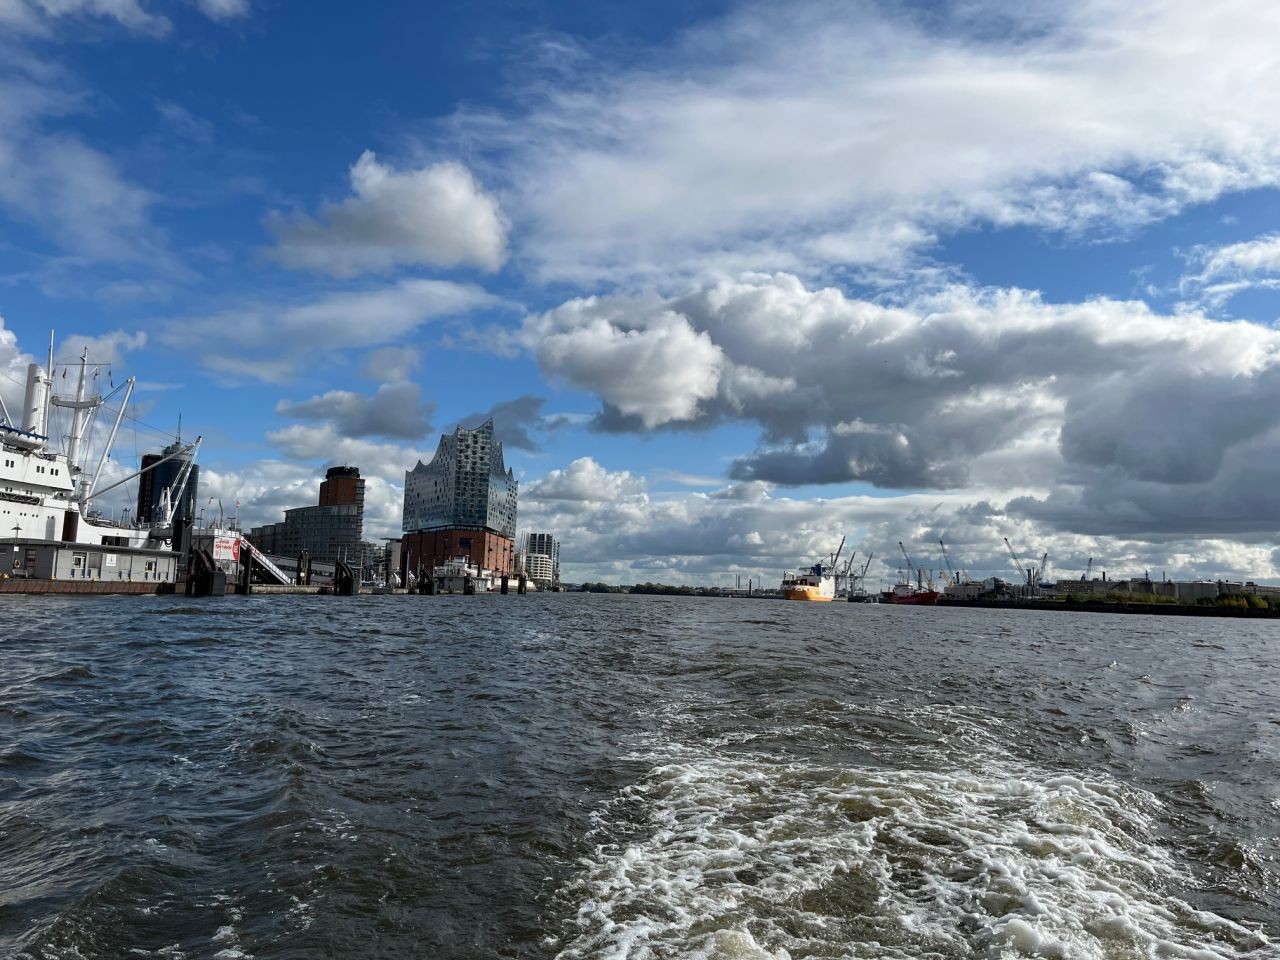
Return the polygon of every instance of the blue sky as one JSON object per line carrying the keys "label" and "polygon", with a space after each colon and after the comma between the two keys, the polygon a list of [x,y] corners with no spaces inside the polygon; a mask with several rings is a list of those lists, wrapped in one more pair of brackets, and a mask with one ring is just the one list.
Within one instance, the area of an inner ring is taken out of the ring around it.
{"label": "blue sky", "polygon": [[1218,13],[1175,0],[1057,5],[836,3],[352,4],[211,0],[0,0],[0,371],[16,378],[56,328],[63,359],[84,341],[141,382],[139,415],[147,425],[203,433],[206,495],[241,502],[242,520],[257,524],[312,498],[325,464],[355,462],[370,479],[370,534],[395,533],[402,473],[455,423],[494,411],[522,486],[520,525],[559,533],[570,576],[701,581],[776,574],[829,551],[840,536],[884,558],[904,539],[928,556],[941,536],[976,574],[1004,568],[1002,536],[1076,574],[1093,555],[1116,571],[1278,579],[1273,533],[1280,522],[1277,307],[1280,278],[1280,88],[1270,44],[1280,17],[1268,4],[1239,0]]}

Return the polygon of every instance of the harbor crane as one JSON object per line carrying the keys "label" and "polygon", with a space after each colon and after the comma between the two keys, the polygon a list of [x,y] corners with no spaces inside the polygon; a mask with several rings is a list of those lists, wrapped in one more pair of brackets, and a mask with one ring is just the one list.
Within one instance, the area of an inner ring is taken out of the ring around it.
{"label": "harbor crane", "polygon": [[1028,587],[1034,586],[1035,571],[1035,567],[1023,567],[1022,562],[1006,536],[1004,541],[1011,557],[1012,561],[1020,576]]}
{"label": "harbor crane", "polygon": [[947,570],[949,579],[953,585],[959,586],[960,582],[959,573],[952,566],[944,541],[940,538],[939,541],[942,553],[942,557]]}
{"label": "harbor crane", "polygon": [[902,553],[907,564],[907,572],[909,577],[915,572],[915,568],[914,564],[906,550],[902,541],[899,541],[899,546]]}
{"label": "harbor crane", "polygon": [[843,568],[835,567],[835,584],[837,595],[840,595],[842,589],[847,590],[851,587],[851,572],[853,563],[856,556],[856,551],[853,551],[847,560]]}
{"label": "harbor crane", "polygon": [[1039,580],[1043,583],[1047,581],[1048,561],[1047,550],[1042,556],[1039,572]]}
{"label": "harbor crane", "polygon": [[[900,549],[908,565],[907,574],[908,583],[914,573],[917,586],[923,588],[923,569],[915,567],[913,562],[906,550],[902,541],[899,541]],[[929,580],[932,588],[932,572],[931,570]]]}
{"label": "harbor crane", "polygon": [[1088,559],[1086,572],[1082,575],[1081,580],[1083,582],[1088,580],[1091,574],[1091,571],[1093,559],[1094,558],[1090,557]]}

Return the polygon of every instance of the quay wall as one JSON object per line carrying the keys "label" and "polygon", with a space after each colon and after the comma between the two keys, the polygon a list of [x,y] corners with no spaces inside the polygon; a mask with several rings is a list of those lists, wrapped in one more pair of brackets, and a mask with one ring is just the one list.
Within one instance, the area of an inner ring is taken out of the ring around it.
{"label": "quay wall", "polygon": [[27,594],[142,595],[168,594],[174,592],[174,583],[76,580],[49,580],[16,578],[12,579],[0,579],[0,594]]}
{"label": "quay wall", "polygon": [[1110,602],[1092,601],[1069,603],[1058,601],[1032,601],[1020,600],[1012,601],[961,599],[943,597],[939,599],[937,606],[973,608],[1016,609],[1062,612],[1077,612],[1205,617],[1280,618],[1280,611],[1261,608],[1246,608],[1202,605],[1129,602]]}

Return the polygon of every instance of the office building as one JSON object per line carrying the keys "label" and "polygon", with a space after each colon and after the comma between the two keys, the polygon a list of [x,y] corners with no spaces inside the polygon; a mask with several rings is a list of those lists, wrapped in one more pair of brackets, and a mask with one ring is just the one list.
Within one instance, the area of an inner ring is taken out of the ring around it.
{"label": "office building", "polygon": [[171,498],[175,498],[173,517],[175,521],[194,518],[198,492],[199,466],[191,464],[189,477],[181,494],[174,488],[183,469],[191,462],[193,452],[185,449],[185,445],[178,441],[166,447],[159,453],[144,454],[141,463],[143,471],[139,477],[139,486],[136,516],[137,521],[144,525],[160,521],[162,517],[162,499],[165,491],[169,489]]}
{"label": "office building", "polygon": [[344,560],[354,566],[363,563],[363,530],[364,482],[355,466],[330,467],[321,483],[317,505],[286,509],[284,521],[253,528],[248,535],[250,541],[265,553],[293,559],[305,550],[314,562],[331,563]]}

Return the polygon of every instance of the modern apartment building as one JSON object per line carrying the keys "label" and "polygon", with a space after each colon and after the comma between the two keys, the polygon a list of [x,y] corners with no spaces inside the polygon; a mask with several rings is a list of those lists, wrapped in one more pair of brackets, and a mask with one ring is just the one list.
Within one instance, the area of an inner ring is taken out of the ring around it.
{"label": "modern apartment building", "polygon": [[522,556],[526,575],[542,588],[559,585],[560,580],[559,557],[560,543],[550,533],[530,533],[526,535]]}

